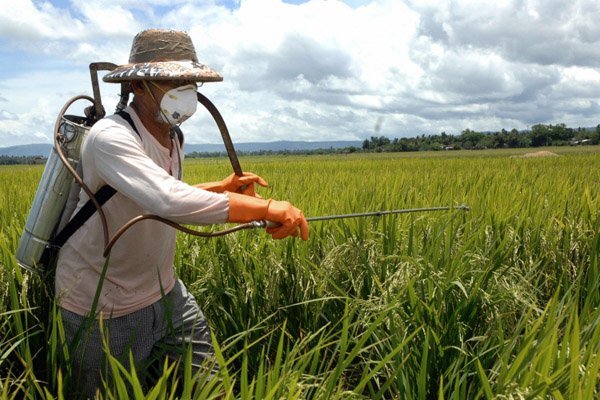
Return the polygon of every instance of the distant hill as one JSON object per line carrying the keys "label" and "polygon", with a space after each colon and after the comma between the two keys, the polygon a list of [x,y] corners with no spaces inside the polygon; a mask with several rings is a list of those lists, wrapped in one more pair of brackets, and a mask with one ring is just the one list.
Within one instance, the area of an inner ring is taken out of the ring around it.
{"label": "distant hill", "polygon": [[[297,141],[277,141],[275,142],[262,142],[234,143],[235,151],[245,152],[274,151],[274,152],[287,150],[291,151],[308,150],[351,147],[349,146],[362,147],[362,141],[321,141],[317,142]],[[41,156],[45,157],[49,155],[52,145],[50,144],[31,144],[6,147],[0,147],[0,156],[12,156],[16,157],[25,156]],[[225,148],[223,144],[195,144],[187,143],[185,147],[186,154],[193,152],[203,152],[214,153],[225,152]]]}
{"label": "distant hill", "polygon": [[22,157],[23,156],[29,157],[40,156],[47,157],[50,153],[50,151],[53,145],[51,144],[43,144],[39,144],[21,145],[6,147],[0,147],[0,156]]}

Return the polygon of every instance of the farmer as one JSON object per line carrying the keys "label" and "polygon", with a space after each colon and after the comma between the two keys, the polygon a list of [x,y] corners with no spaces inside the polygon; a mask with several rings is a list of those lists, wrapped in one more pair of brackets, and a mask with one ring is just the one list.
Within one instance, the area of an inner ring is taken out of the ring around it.
{"label": "farmer", "polygon": [[[182,143],[173,129],[195,113],[197,102],[197,82],[221,81],[222,77],[215,71],[199,63],[190,37],[184,32],[161,30],[146,30],[134,37],[128,64],[118,67],[103,78],[105,82],[128,83],[134,96],[123,116],[114,115],[101,120],[92,127],[82,147],[82,164],[84,181],[93,192],[108,184],[118,191],[103,206],[110,236],[134,216],[151,213],[182,224],[213,224],[267,219],[281,225],[266,230],[276,239],[299,235],[305,241],[308,237],[308,225],[301,211],[284,201],[266,200],[255,194],[254,184],[267,186],[263,179],[253,173],[245,173],[243,177],[232,175],[222,181],[192,186],[181,181],[183,152]],[[128,364],[130,351],[138,368],[162,353],[175,360],[191,347],[193,367],[197,370],[212,354],[211,338],[208,325],[194,298],[174,273],[176,230],[157,221],[145,220],[135,225],[124,234],[114,246],[109,257],[104,280],[100,276],[106,261],[103,255],[103,231],[99,214],[95,213],[62,247],[57,264],[55,283],[56,295],[71,352],[72,379],[76,384],[75,397],[93,397],[102,380],[107,378],[100,329],[107,335],[111,354]],[[87,330],[78,334],[90,314],[93,319]],[[82,191],[78,209],[89,199]],[[97,308],[92,307],[97,290],[99,294]]]}

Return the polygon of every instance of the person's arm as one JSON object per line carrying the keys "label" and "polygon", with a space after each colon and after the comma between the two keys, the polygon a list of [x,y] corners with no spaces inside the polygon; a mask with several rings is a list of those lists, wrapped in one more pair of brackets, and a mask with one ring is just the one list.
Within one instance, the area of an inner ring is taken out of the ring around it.
{"label": "person's arm", "polygon": [[301,211],[287,202],[270,199],[266,200],[260,198],[229,192],[224,194],[214,193],[189,185],[174,178],[147,156],[140,144],[125,128],[111,128],[90,137],[95,165],[99,176],[118,191],[133,200],[148,212],[179,223],[192,224],[209,224],[229,222],[246,222],[262,219],[266,219],[278,225],[266,229],[274,239],[281,239],[290,236],[300,236],[304,240],[308,240],[308,224]]}
{"label": "person's arm", "polygon": [[94,140],[89,147],[98,175],[108,184],[124,195],[140,205],[145,211],[168,219],[178,223],[195,224],[205,224],[222,223],[227,220],[228,212],[228,197],[223,194],[214,193],[194,187],[176,179],[155,163],[144,151],[141,145],[131,133],[125,128],[111,126],[101,130],[87,140]]}

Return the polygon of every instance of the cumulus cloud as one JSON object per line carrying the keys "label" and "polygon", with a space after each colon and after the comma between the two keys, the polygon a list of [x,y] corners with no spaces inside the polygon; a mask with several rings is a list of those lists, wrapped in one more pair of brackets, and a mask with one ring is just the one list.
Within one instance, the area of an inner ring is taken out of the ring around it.
{"label": "cumulus cloud", "polygon": [[[600,12],[600,3],[593,0],[535,0],[490,2],[482,0],[316,0],[304,1],[262,0],[77,0],[62,2],[23,0],[0,3],[0,51],[15,62],[0,70],[0,136],[16,142],[15,132],[22,132],[22,141],[50,138],[56,112],[71,95],[91,92],[87,65],[93,61],[127,62],[132,37],[142,29],[157,27],[187,30],[193,39],[201,61],[223,73],[224,83],[207,84],[200,89],[220,108],[235,141],[359,139],[372,135],[377,121],[383,121],[380,133],[392,137],[444,132],[457,133],[466,128],[485,130],[524,128],[536,123],[566,123],[572,126],[597,126],[600,85],[600,26],[594,19]],[[212,120],[201,111],[185,124],[189,143],[218,142],[220,138]],[[107,110],[117,103],[118,86],[101,84]]]}
{"label": "cumulus cloud", "polygon": [[444,1],[422,1],[412,0],[410,6],[419,11],[423,17],[419,29],[420,34],[451,47],[469,47],[485,50],[492,50],[512,61],[545,65],[573,65],[596,66],[600,65],[600,49],[598,43],[600,36],[600,28],[595,20],[600,11],[600,4],[594,1],[580,0],[566,2],[559,0],[540,0],[489,2],[484,0],[448,2]]}
{"label": "cumulus cloud", "polygon": [[315,99],[319,97],[322,102],[333,103],[348,102],[339,99],[347,96],[347,90],[342,81],[354,77],[351,71],[352,60],[350,55],[342,49],[331,46],[321,44],[313,39],[299,34],[292,34],[284,38],[279,46],[272,52],[264,51],[242,51],[234,55],[232,61],[236,66],[230,70],[232,79],[239,83],[238,87],[242,90],[250,92],[263,91],[273,91],[283,98],[289,100]]}

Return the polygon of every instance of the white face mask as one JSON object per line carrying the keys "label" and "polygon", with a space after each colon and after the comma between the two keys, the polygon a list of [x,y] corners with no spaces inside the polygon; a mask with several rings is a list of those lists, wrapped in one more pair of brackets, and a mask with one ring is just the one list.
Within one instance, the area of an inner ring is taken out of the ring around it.
{"label": "white face mask", "polygon": [[172,126],[179,125],[193,115],[197,108],[197,89],[196,85],[190,84],[168,90],[164,94],[160,103],[161,114],[161,120]]}

